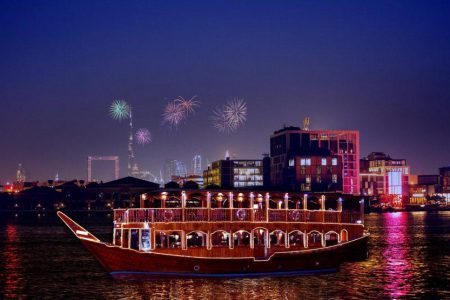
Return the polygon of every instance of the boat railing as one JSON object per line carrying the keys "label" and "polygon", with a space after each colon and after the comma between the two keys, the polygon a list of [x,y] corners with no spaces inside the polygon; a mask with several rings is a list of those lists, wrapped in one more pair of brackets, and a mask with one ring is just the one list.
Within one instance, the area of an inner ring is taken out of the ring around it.
{"label": "boat railing", "polygon": [[114,221],[117,223],[159,223],[163,222],[167,223],[172,222],[225,222],[229,221],[236,222],[300,222],[323,223],[347,223],[349,224],[362,223],[360,212],[350,211],[336,211],[289,209],[278,209],[224,208],[140,208],[136,209],[114,209]]}

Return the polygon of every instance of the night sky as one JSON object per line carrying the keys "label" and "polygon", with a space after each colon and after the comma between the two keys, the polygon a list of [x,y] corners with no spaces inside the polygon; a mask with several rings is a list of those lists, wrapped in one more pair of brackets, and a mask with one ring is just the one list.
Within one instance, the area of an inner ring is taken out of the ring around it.
{"label": "night sky", "polygon": [[[261,154],[269,151],[269,135],[284,124],[299,126],[305,116],[310,116],[312,129],[355,129],[360,131],[362,157],[373,151],[384,151],[393,157],[407,159],[414,174],[435,174],[440,166],[450,165],[450,1],[196,1],[0,1],[0,108],[0,183],[14,179],[18,163],[22,163],[30,180],[45,180],[54,177],[57,171],[62,179],[86,178],[86,155],[119,155],[121,159],[121,176],[126,175],[127,140],[128,130],[126,123],[114,121],[107,112],[113,99],[126,99],[133,108],[135,127],[148,127],[153,135],[153,142],[146,146],[134,146],[140,168],[159,173],[166,159],[180,158],[189,166],[195,153],[210,161],[223,158],[226,149],[239,158],[260,158]],[[209,119],[212,109],[237,96],[245,98],[248,106],[248,120],[244,126],[233,134],[220,134],[213,128]],[[202,105],[177,131],[161,125],[164,105],[177,96],[189,97],[197,95]],[[112,165],[98,162],[95,176],[107,180],[112,178]]]}

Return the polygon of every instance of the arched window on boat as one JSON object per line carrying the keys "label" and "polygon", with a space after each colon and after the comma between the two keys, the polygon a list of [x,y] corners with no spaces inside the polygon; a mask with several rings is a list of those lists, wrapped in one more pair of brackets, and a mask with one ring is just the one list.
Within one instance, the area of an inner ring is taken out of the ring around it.
{"label": "arched window on boat", "polygon": [[288,203],[289,209],[301,209],[303,208],[302,203],[303,202],[302,200],[303,198],[301,196],[297,195],[293,195],[289,197],[289,199]]}
{"label": "arched window on boat", "polygon": [[218,192],[220,193],[214,194],[211,198],[211,208],[221,208],[226,207],[226,206],[228,202],[228,198],[226,193]]}
{"label": "arched window on boat", "polygon": [[233,234],[234,247],[246,246],[247,248],[250,244],[250,233],[246,231],[242,230],[235,232]]}
{"label": "arched window on boat", "polygon": [[202,205],[202,200],[198,197],[190,197],[190,198],[186,200],[186,207],[189,208],[200,208],[204,205]]}
{"label": "arched window on boat", "polygon": [[342,242],[347,242],[348,240],[348,231],[346,229],[342,229],[340,233],[341,238],[340,236],[341,243]]}
{"label": "arched window on boat", "polygon": [[257,229],[253,229],[252,234],[253,232],[253,246],[256,247],[262,247],[267,246],[267,229],[263,228],[255,228]]}
{"label": "arched window on boat", "polygon": [[307,197],[307,206],[308,210],[320,210],[321,208],[320,202],[320,198],[318,196],[312,195]]}
{"label": "arched window on boat", "polygon": [[207,236],[204,232],[198,231],[193,231],[195,232],[191,232],[186,235],[186,244],[188,248],[195,247],[202,247],[206,246],[206,236]]}
{"label": "arched window on boat", "polygon": [[339,237],[338,233],[334,232],[335,231],[330,231],[325,234],[325,244],[326,246],[330,246],[335,245],[339,243]]}
{"label": "arched window on boat", "polygon": [[304,248],[304,233],[298,230],[295,230],[291,232],[290,231],[288,240],[289,242],[289,247],[294,248],[292,247],[299,248]]}
{"label": "arched window on boat", "polygon": [[175,196],[172,196],[165,200],[165,207],[168,208],[181,208],[182,206],[181,199]]}
{"label": "arched window on boat", "polygon": [[272,209],[285,209],[285,202],[283,197],[280,197],[276,198],[270,198],[269,201],[269,208]]}
{"label": "arched window on boat", "polygon": [[308,248],[321,247],[322,245],[322,233],[321,233],[317,231],[312,231],[308,233]]}
{"label": "arched window on boat", "polygon": [[181,242],[182,240],[181,236],[182,236],[180,231],[165,232],[163,231],[159,231],[155,232],[155,247],[158,248],[179,248],[183,247]]}
{"label": "arched window on boat", "polygon": [[271,232],[269,236],[270,242],[271,247],[285,247],[286,245],[286,239],[285,241],[286,236],[284,232],[281,230],[276,230],[272,232]]}
{"label": "arched window on boat", "polygon": [[228,232],[220,230],[221,231],[216,231],[211,234],[211,246],[214,247],[229,247],[230,238],[230,234]]}
{"label": "arched window on boat", "polygon": [[250,208],[250,202],[248,196],[243,193],[236,193],[238,194],[234,194],[233,203],[233,207],[236,208]]}

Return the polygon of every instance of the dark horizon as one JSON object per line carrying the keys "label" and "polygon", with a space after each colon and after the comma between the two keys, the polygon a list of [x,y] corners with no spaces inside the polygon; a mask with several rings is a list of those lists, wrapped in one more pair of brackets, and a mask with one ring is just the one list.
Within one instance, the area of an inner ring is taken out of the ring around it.
{"label": "dark horizon", "polygon": [[[202,154],[204,170],[206,162],[223,158],[227,149],[238,158],[258,158],[269,151],[269,136],[285,125],[300,126],[304,117],[310,117],[312,129],[343,129],[360,131],[361,157],[377,151],[385,152],[393,158],[406,158],[413,174],[438,174],[438,168],[450,165],[449,113],[450,99],[450,1],[381,1],[366,3],[356,1],[316,2],[256,2],[234,3],[217,1],[194,4],[180,1],[164,1],[121,3],[96,1],[81,2],[20,2],[0,1],[0,24],[3,36],[0,52],[0,97],[2,105],[0,152],[0,183],[14,180],[18,163],[22,163],[29,176],[26,181],[53,179],[57,171],[62,179],[85,179],[87,155],[120,155],[122,177],[126,175],[128,127],[126,123],[113,120],[108,113],[111,101],[124,98],[133,108],[135,128],[149,128],[154,140],[146,146],[135,145],[136,160],[142,168],[158,175],[166,159],[181,159],[189,167],[194,154]],[[213,109],[224,104],[233,97],[246,98],[249,117],[244,125],[232,134],[218,133],[211,124],[210,116]],[[176,131],[162,125],[162,113],[166,102],[180,96],[187,98],[197,94],[201,106]],[[98,163],[96,176],[111,176],[112,165]]]}

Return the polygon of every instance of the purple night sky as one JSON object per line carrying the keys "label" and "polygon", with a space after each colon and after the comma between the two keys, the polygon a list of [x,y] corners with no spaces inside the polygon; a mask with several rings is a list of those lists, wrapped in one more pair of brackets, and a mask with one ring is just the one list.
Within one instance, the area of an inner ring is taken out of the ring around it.
{"label": "purple night sky", "polygon": [[[227,148],[239,158],[260,158],[262,153],[269,151],[269,135],[284,124],[300,126],[303,117],[310,116],[312,129],[358,129],[361,135],[361,154],[365,156],[372,151],[383,151],[396,158],[406,158],[414,174],[434,174],[441,167],[450,163],[450,1],[283,1],[204,1],[0,1],[0,100],[2,112],[0,120],[0,183],[14,179],[18,163],[22,163],[30,180],[45,180],[54,177],[57,171],[62,179],[85,178],[87,155],[119,155],[121,159],[121,176],[126,175],[127,141],[128,129],[126,123],[114,121],[107,112],[113,99],[126,99],[133,108],[135,128],[147,127],[153,134],[153,142],[146,146],[134,145],[139,167],[159,174],[166,159],[182,159],[189,167],[194,154],[201,154],[204,162],[222,158]],[[219,134],[213,127],[209,118],[212,110],[236,96],[245,98],[248,106],[248,120],[244,126],[232,134]],[[177,131],[161,125],[164,104],[178,96],[189,97],[197,95],[202,105]],[[98,162],[96,175],[107,180],[112,178],[112,165]]]}

